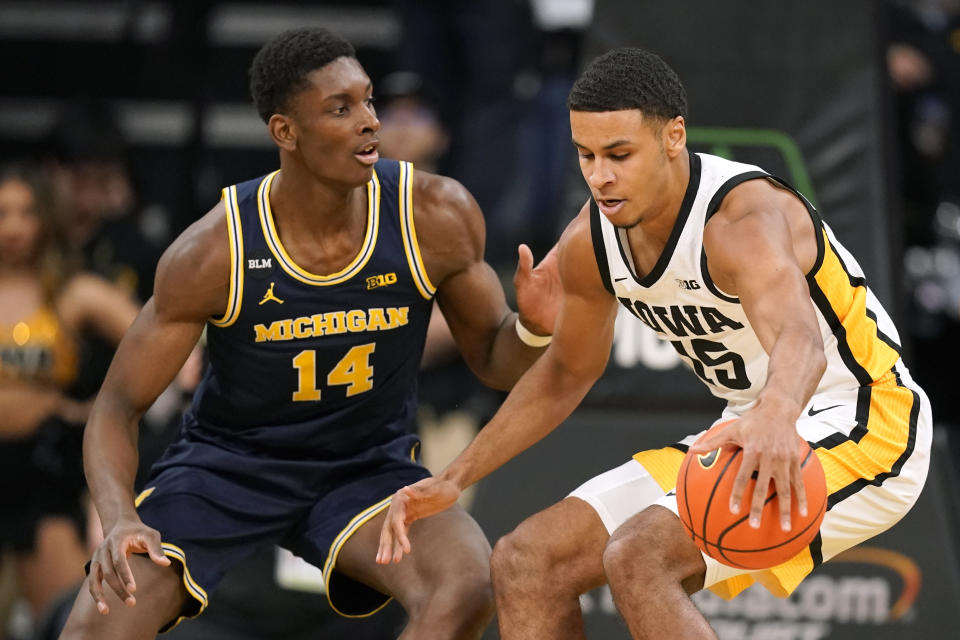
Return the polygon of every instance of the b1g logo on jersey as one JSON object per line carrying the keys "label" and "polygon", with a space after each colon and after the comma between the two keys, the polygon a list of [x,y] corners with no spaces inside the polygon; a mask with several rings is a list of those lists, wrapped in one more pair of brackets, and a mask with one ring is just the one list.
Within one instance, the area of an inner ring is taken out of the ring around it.
{"label": "b1g logo on jersey", "polygon": [[686,290],[699,290],[701,287],[697,280],[692,280],[676,279],[679,288]]}
{"label": "b1g logo on jersey", "polygon": [[394,284],[398,281],[397,276],[395,272],[391,272],[389,273],[373,276],[366,278],[367,289],[369,290]]}

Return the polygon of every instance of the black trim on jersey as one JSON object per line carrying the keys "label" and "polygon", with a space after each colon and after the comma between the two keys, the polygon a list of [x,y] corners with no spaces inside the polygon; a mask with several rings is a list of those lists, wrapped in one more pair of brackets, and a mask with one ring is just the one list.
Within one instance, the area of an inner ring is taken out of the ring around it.
{"label": "black trim on jersey", "polygon": [[870,385],[861,387],[858,391],[855,419],[858,424],[852,429],[848,438],[855,443],[859,443],[868,432],[868,426],[873,386]]}
{"label": "black trim on jersey", "polygon": [[763,171],[756,170],[738,174],[730,178],[720,186],[711,199],[707,207],[705,217],[704,226],[719,208],[727,194],[734,188],[747,181],[760,178],[771,178],[771,175]]}
{"label": "black trim on jersey", "polygon": [[[818,249],[824,249],[822,234],[823,230],[823,222],[818,211],[807,198],[788,182],[779,176],[771,174],[769,177],[776,182],[782,187],[788,190],[798,197],[807,210],[815,227],[817,238]],[[822,261],[822,251],[818,251],[818,255],[819,259],[815,262],[815,268],[819,268]]]}
{"label": "black trim on jersey", "polygon": [[[762,171],[748,171],[731,177],[718,188],[708,204],[704,220],[704,227],[721,205],[723,200],[733,188],[745,182],[760,178],[769,178],[770,175]],[[708,290],[720,299],[730,303],[739,304],[739,299],[723,293],[715,284],[709,274],[705,249],[701,242],[701,255],[700,264],[702,277]]]}
{"label": "black trim on jersey", "polygon": [[894,366],[891,370],[895,377],[896,382],[898,386],[905,386],[902,382],[901,376]]}
{"label": "black trim on jersey", "polygon": [[699,189],[701,174],[701,161],[697,153],[689,153],[690,174],[687,187],[675,222],[667,242],[652,270],[642,278],[637,277],[635,266],[631,268],[632,261],[625,252],[622,240],[618,228],[615,235],[620,252],[628,271],[639,286],[648,288],[655,284],[666,269],[672,258],[675,249],[688,218]]}
{"label": "black trim on jersey", "polygon": [[670,448],[678,450],[685,454],[689,451],[689,445],[684,444],[680,443],[676,443],[671,445],[665,448]]}
{"label": "black trim on jersey", "polygon": [[856,426],[851,431],[849,435],[845,435],[842,433],[835,433],[827,437],[815,442],[808,442],[813,449],[821,448],[824,449],[831,449],[849,440],[858,443],[868,432],[867,426],[868,422],[872,389],[870,385],[859,387],[855,415]]}
{"label": "black trim on jersey", "polygon": [[827,510],[831,509],[834,505],[855,494],[868,485],[881,486],[886,479],[898,476],[903,466],[913,453],[916,443],[917,425],[921,401],[916,391],[900,384],[900,378],[894,366],[893,370],[899,386],[909,389],[913,397],[913,405],[910,413],[908,439],[904,452],[894,463],[889,472],[877,474],[873,479],[861,478],[828,496]]}
{"label": "black trim on jersey", "polygon": [[[865,313],[875,324],[877,328],[877,337],[893,349],[899,355],[901,355],[901,346],[895,341],[880,330],[877,315],[870,308],[866,308]],[[868,289],[865,277],[854,276],[848,268],[839,252],[834,249],[833,253],[836,257],[842,269],[847,276],[851,286],[855,288],[861,288]]]}
{"label": "black trim on jersey", "polygon": [[[772,180],[795,195],[806,208],[814,226],[814,233],[817,246],[817,257],[813,266],[806,275],[808,278],[816,274],[822,265],[825,253],[825,246],[823,236],[823,224],[817,211],[807,199],[789,183],[778,176],[761,171],[750,171],[733,177],[723,184],[713,196],[707,208],[704,225],[719,208],[725,196],[736,186],[752,179],[765,178]],[[701,273],[708,290],[719,298],[727,302],[739,304],[739,299],[726,295],[718,289],[709,274],[705,252],[701,251]]]}
{"label": "black trim on jersey", "polygon": [[842,360],[850,372],[854,374],[860,386],[869,386],[873,381],[872,377],[854,357],[847,342],[846,331],[827,298],[813,277],[808,276],[807,280],[811,298],[821,313],[831,329],[832,333],[837,337],[837,349]]}
{"label": "black trim on jersey", "polygon": [[613,295],[615,295],[610,278],[610,271],[605,250],[600,219],[601,212],[592,197],[589,201],[590,211],[590,220],[591,236],[595,255],[604,287]]}
{"label": "black trim on jersey", "polygon": [[[836,257],[842,269],[847,276],[851,286],[855,288],[861,288],[868,289],[865,277],[854,276],[848,268],[839,252],[835,248],[833,252]],[[865,313],[876,325],[878,338],[888,345],[899,355],[901,355],[901,346],[895,341],[880,330],[877,315],[870,309],[866,307]]]}
{"label": "black trim on jersey", "polygon": [[700,261],[701,275],[705,285],[710,292],[717,297],[729,303],[740,304],[739,298],[729,296],[721,291],[715,284],[709,274],[707,263],[707,256],[701,244],[701,257]]}
{"label": "black trim on jersey", "polygon": [[775,175],[770,174],[768,177],[775,182],[795,195],[806,208],[814,226],[814,230],[815,240],[817,244],[817,257],[814,264],[806,275],[807,278],[814,276],[821,268],[825,255],[824,230],[825,232],[823,221],[816,209],[798,190],[785,180]]}
{"label": "black trim on jersey", "polygon": [[823,563],[822,546],[822,537],[819,531],[809,546],[809,549],[813,563],[813,567],[814,569]]}
{"label": "black trim on jersey", "polygon": [[873,311],[868,308],[866,310],[866,314],[877,326],[877,337],[895,351],[899,355],[901,355],[901,346],[894,340],[885,334],[880,330],[877,316]]}
{"label": "black trim on jersey", "polygon": [[846,265],[842,257],[838,251],[834,250],[834,253],[842,269],[847,276],[849,282],[852,287],[857,288],[862,287],[866,288],[866,279],[863,277],[853,275]]}

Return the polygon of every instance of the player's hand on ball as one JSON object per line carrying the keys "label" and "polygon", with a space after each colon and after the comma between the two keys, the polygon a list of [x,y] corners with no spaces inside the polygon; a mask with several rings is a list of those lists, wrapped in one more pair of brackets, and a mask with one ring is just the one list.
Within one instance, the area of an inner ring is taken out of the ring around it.
{"label": "player's hand on ball", "polygon": [[518,309],[522,324],[532,332],[538,335],[552,335],[555,321],[562,301],[562,290],[557,261],[557,249],[556,244],[534,269],[532,252],[527,245],[521,244],[518,249],[519,255],[518,264],[514,279]]}
{"label": "player's hand on ball", "polygon": [[[796,498],[799,515],[807,517],[807,497],[799,459],[796,454],[798,436],[793,422],[769,419],[756,412],[748,412],[741,418],[730,423],[691,446],[689,451],[695,454],[706,454],[727,444],[734,444],[743,450],[741,463],[731,491],[729,509],[734,514],[740,513],[742,507],[749,509],[749,525],[755,529],[760,527],[763,507],[771,480],[774,484],[778,502],[781,528],[786,532],[792,529],[790,514],[792,500]],[[745,496],[745,488],[753,473],[757,475],[752,495]]]}
{"label": "player's hand on ball", "polygon": [[135,516],[131,518],[119,520],[109,531],[102,542],[93,553],[89,571],[89,591],[96,603],[98,611],[104,615],[109,614],[109,607],[104,596],[102,583],[106,582],[124,604],[132,607],[137,603],[133,594],[136,590],[136,583],[127,558],[132,553],[147,553],[152,561],[161,566],[170,566],[170,559],[162,552],[160,532],[147,526]]}
{"label": "player's hand on ball", "polygon": [[436,514],[452,506],[460,496],[460,489],[452,482],[431,477],[400,489],[394,495],[381,530],[380,541],[376,560],[379,565],[399,562],[405,553],[411,553],[411,546],[408,536],[410,525],[417,520]]}

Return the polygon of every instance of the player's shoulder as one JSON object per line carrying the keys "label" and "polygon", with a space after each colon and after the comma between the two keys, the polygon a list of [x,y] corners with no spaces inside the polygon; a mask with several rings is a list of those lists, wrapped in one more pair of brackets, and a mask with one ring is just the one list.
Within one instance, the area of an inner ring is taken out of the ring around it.
{"label": "player's shoulder", "polygon": [[158,264],[154,292],[159,312],[167,303],[181,308],[188,315],[212,316],[222,312],[230,279],[230,254],[225,204],[221,201],[181,233],[165,251]]}
{"label": "player's shoulder", "polygon": [[578,213],[566,226],[558,243],[558,247],[562,254],[567,254],[572,257],[581,258],[587,255],[594,256],[592,228],[590,199],[582,207]]}
{"label": "player's shoulder", "polygon": [[565,228],[558,243],[558,263],[565,290],[575,290],[585,293],[599,294],[606,291],[596,255],[596,248],[594,244],[591,216],[591,201],[587,200],[578,213]]}
{"label": "player's shoulder", "polygon": [[427,172],[419,171],[414,181],[413,187],[414,207],[417,223],[422,220],[425,224],[458,227],[468,227],[477,223],[482,225],[483,219],[479,206],[467,188],[455,179]]}
{"label": "player's shoulder", "polygon": [[790,190],[779,185],[770,179],[748,179],[735,186],[725,195],[716,211],[707,222],[707,226],[721,227],[723,225],[762,218],[764,214],[774,212],[799,211],[806,216],[806,210],[800,198]]}
{"label": "player's shoulder", "polygon": [[755,270],[758,262],[764,257],[777,261],[793,254],[791,226],[809,224],[809,215],[800,199],[792,192],[777,186],[769,180],[757,179],[743,182],[732,189],[724,198],[720,206],[707,222],[704,228],[702,243],[715,281],[722,278],[724,273]]}
{"label": "player's shoulder", "polygon": [[418,242],[427,262],[427,270],[436,281],[442,280],[445,275],[456,271],[470,263],[483,259],[485,236],[485,222],[479,206],[469,191],[459,182],[452,178],[420,171],[414,181],[413,190],[414,218]]}

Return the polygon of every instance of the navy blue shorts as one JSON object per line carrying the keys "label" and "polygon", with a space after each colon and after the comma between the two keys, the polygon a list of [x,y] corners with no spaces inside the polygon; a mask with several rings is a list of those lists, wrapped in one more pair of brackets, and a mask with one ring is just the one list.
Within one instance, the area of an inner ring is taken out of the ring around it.
{"label": "navy blue shorts", "polygon": [[208,596],[226,572],[265,546],[280,545],[322,570],[328,599],[335,612],[347,617],[362,617],[380,610],[392,597],[337,573],[335,565],[340,549],[360,526],[387,508],[394,491],[431,475],[415,459],[420,440],[410,433],[385,444],[371,448],[354,457],[336,460],[284,460],[234,451],[186,436],[173,444],[151,470],[151,476],[137,500],[138,514],[145,524],[160,531],[164,552],[183,565],[183,579],[189,595],[180,616],[163,629],[168,630],[185,618],[198,616],[208,604]]}

